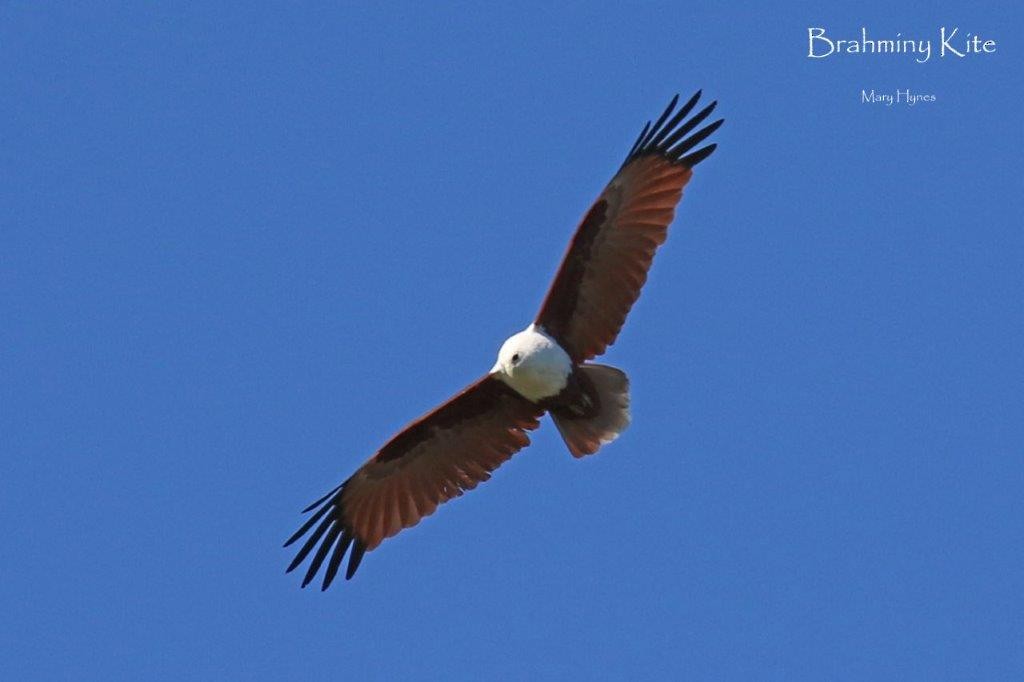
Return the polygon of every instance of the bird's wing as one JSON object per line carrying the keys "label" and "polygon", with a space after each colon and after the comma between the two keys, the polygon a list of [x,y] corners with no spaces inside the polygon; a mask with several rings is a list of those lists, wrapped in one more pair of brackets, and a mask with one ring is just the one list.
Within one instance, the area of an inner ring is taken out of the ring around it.
{"label": "bird's wing", "polygon": [[443,405],[407,426],[387,443],[344,483],[303,511],[316,511],[284,545],[289,546],[313,529],[287,570],[293,570],[318,546],[304,579],[303,587],[312,580],[330,553],[322,588],[326,589],[334,579],[346,550],[352,545],[346,576],[351,579],[366,551],[376,548],[381,542],[433,513],[439,505],[486,481],[493,471],[529,442],[526,431],[537,428],[543,411],[495,377],[489,374],[471,385]]}
{"label": "bird's wing", "polygon": [[684,187],[692,175],[692,168],[715,150],[714,143],[691,152],[724,122],[719,120],[693,132],[714,111],[714,102],[684,122],[700,98],[700,91],[676,112],[677,95],[653,126],[648,122],[641,132],[620,169],[583,218],[570,244],[535,322],[556,339],[577,363],[602,354],[615,340],[646,279],[655,251],[665,240]]}

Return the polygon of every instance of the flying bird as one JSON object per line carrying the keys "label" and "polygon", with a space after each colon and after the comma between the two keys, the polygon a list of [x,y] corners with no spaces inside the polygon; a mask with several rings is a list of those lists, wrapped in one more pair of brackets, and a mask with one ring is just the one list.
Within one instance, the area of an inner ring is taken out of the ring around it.
{"label": "flying bird", "polygon": [[534,322],[505,341],[491,370],[444,404],[406,426],[343,483],[303,510],[312,514],[286,542],[286,547],[308,535],[286,571],[290,572],[313,554],[301,586],[309,584],[327,561],[322,583],[324,591],[333,582],[350,547],[346,578],[351,580],[366,552],[436,511],[438,506],[489,479],[492,472],[530,442],[527,432],[537,428],[544,413],[550,414],[570,453],[576,458],[595,453],[603,445],[615,439],[630,423],[628,375],[616,368],[589,362],[614,342],[647,277],[656,249],[664,242],[677,205],[695,167],[716,149],[715,143],[697,149],[724,121],[718,120],[697,129],[715,109],[715,101],[687,119],[702,94],[698,92],[677,110],[678,94],[654,123],[647,121],[619,169],[580,222]]}

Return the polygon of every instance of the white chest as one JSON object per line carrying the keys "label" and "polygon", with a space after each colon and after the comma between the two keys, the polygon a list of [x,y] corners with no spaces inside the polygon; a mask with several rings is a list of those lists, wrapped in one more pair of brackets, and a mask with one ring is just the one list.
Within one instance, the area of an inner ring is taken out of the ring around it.
{"label": "white chest", "polygon": [[572,362],[568,355],[557,342],[541,330],[532,325],[525,330],[509,338],[502,346],[495,369],[499,377],[520,394],[532,401],[538,401],[556,395],[566,387],[572,368]]}

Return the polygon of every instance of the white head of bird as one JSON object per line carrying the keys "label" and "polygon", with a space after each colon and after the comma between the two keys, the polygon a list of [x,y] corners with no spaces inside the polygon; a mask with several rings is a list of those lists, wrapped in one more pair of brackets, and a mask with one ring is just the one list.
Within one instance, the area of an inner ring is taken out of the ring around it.
{"label": "white head of bird", "polygon": [[572,368],[571,359],[563,348],[540,328],[532,324],[524,330],[508,338],[500,348],[497,361],[491,372],[529,400],[538,401],[558,394],[567,384]]}

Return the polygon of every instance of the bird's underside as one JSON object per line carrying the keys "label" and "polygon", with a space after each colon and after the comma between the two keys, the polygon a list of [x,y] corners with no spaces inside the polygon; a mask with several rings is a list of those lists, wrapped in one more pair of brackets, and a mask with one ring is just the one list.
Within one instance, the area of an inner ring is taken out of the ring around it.
{"label": "bird's underside", "polygon": [[722,119],[698,129],[716,107],[714,102],[687,119],[700,97],[699,92],[677,110],[678,95],[654,124],[645,125],[622,165],[579,224],[534,323],[505,342],[493,369],[447,402],[401,430],[347,480],[303,511],[313,513],[284,546],[306,538],[287,570],[292,571],[313,554],[302,583],[304,588],[325,565],[322,590],[333,582],[350,547],[346,578],[352,578],[366,552],[435,511],[438,506],[489,479],[492,472],[530,442],[526,432],[536,429],[543,414],[550,414],[572,455],[579,457],[593,453],[620,434],[629,423],[629,382],[622,370],[588,362],[612,345],[644,283],[656,249],[665,241],[667,230],[694,166],[711,154],[717,145],[698,146],[722,124]]}

